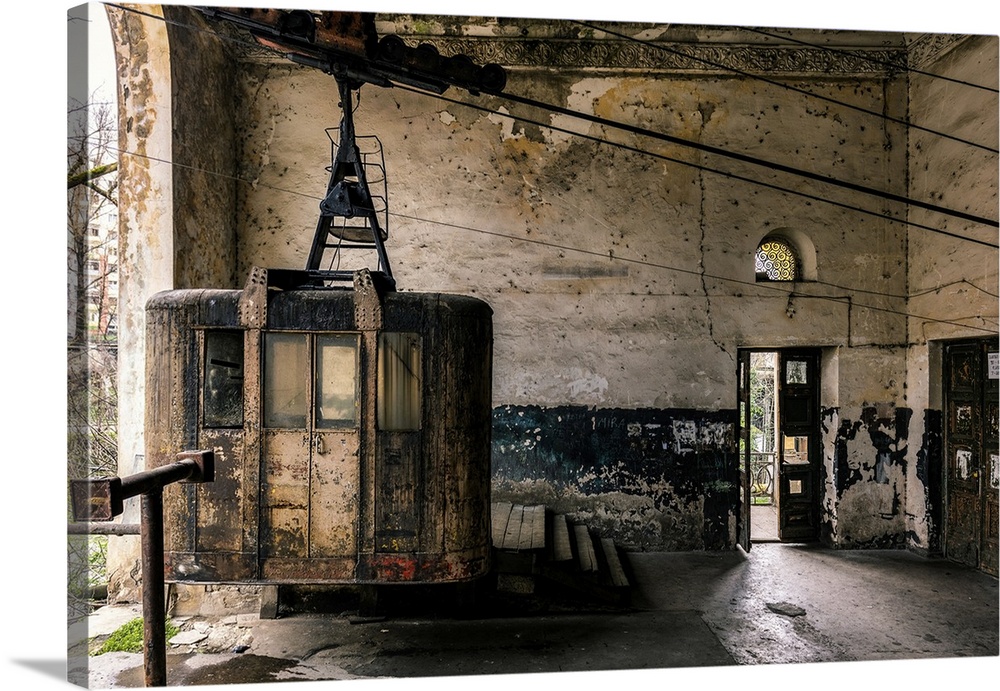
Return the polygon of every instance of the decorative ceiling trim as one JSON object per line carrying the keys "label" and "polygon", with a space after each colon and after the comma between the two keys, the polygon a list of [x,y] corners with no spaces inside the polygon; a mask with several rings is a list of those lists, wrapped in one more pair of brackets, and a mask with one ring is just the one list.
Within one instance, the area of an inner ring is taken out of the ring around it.
{"label": "decorative ceiling trim", "polygon": [[772,75],[881,76],[897,72],[888,65],[906,63],[906,52],[902,49],[868,49],[849,51],[829,51],[818,48],[793,46],[733,45],[714,43],[661,43],[603,39],[529,39],[482,37],[431,37],[401,36],[410,46],[425,43],[432,45],[443,55],[465,54],[478,64],[495,63],[510,68],[537,68],[627,70],[674,73],[708,73],[729,74],[743,72]]}
{"label": "decorative ceiling trim", "polygon": [[962,34],[923,34],[910,43],[908,50],[910,65],[918,69],[923,69],[928,67],[950,50],[970,36]]}
{"label": "decorative ceiling trim", "polygon": [[[382,22],[376,21],[380,34],[395,33],[409,45],[432,44],[443,56],[465,54],[478,64],[495,63],[512,70],[548,69],[602,71],[638,71],[657,74],[734,75],[745,73],[778,77],[882,78],[897,75],[907,63],[908,51],[901,34],[869,35],[840,32],[792,32],[787,35],[815,36],[815,41],[834,41],[828,50],[819,45],[746,41],[747,32],[737,27],[703,27],[668,25],[614,25],[614,30],[638,36],[655,36],[651,39],[626,39],[605,34],[596,38],[593,31],[581,32],[579,26],[563,21],[525,21],[466,18],[438,18],[437,23],[381,14]],[[230,36],[237,60],[256,63],[283,62],[283,56],[259,46],[242,30],[219,22],[214,29]],[[955,35],[928,34],[913,41],[908,48],[918,52],[921,60],[929,60],[945,52],[964,37]],[[844,43],[858,41],[853,47]]]}

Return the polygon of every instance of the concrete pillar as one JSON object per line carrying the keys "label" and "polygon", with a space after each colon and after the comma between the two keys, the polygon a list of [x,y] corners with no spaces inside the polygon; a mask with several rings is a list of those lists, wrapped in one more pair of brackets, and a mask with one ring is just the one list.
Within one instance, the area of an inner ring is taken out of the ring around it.
{"label": "concrete pillar", "polygon": [[[172,151],[171,92],[169,53],[166,29],[159,6],[136,6],[134,12],[108,7],[117,62],[120,123],[119,204],[120,281],[119,298],[119,416],[118,436],[119,474],[123,476],[144,470],[144,409],[145,333],[144,304],[153,293],[173,287],[174,264],[171,161]],[[140,593],[139,544],[136,535],[110,539],[108,563],[110,600],[136,600]],[[138,499],[128,500],[122,520],[127,523],[139,523]]]}

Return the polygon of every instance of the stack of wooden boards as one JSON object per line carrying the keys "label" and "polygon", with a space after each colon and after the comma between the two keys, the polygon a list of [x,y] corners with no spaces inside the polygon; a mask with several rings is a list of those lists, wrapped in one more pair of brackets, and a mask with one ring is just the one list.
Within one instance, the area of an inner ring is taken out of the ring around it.
{"label": "stack of wooden boards", "polygon": [[594,534],[585,524],[572,522],[565,515],[548,511],[544,505],[524,505],[496,501],[491,507],[494,562],[498,590],[515,593],[536,593],[546,588],[555,588],[604,602],[621,605],[627,603],[630,585],[617,547],[612,539]]}

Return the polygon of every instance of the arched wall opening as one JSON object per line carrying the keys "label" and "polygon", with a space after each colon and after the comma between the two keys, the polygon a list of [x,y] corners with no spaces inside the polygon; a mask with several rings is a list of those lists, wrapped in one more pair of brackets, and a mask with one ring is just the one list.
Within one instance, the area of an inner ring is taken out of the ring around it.
{"label": "arched wall opening", "polygon": [[[761,239],[757,247],[757,256],[755,260],[755,269],[758,281],[778,280],[811,281],[818,280],[817,261],[815,247],[810,237],[804,232],[795,228],[785,227],[770,232]],[[795,268],[789,273],[789,278],[776,278],[781,272],[775,268],[762,266],[761,257],[762,248],[769,243],[774,243],[780,248],[779,253],[791,253]]]}

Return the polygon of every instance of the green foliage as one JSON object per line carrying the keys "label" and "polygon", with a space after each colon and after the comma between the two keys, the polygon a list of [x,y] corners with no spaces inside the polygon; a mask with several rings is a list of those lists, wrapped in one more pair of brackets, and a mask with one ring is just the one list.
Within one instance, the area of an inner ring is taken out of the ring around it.
{"label": "green foliage", "polygon": [[107,583],[107,554],[108,540],[107,536],[101,535],[90,535],[88,541],[88,551],[89,573],[88,583],[91,589]]}
{"label": "green foliage", "polygon": [[[110,635],[100,648],[91,654],[98,655],[105,653],[118,651],[137,653],[143,650],[143,618],[135,618],[120,627]],[[168,640],[180,631],[168,618],[165,622],[166,630],[166,639]]]}

